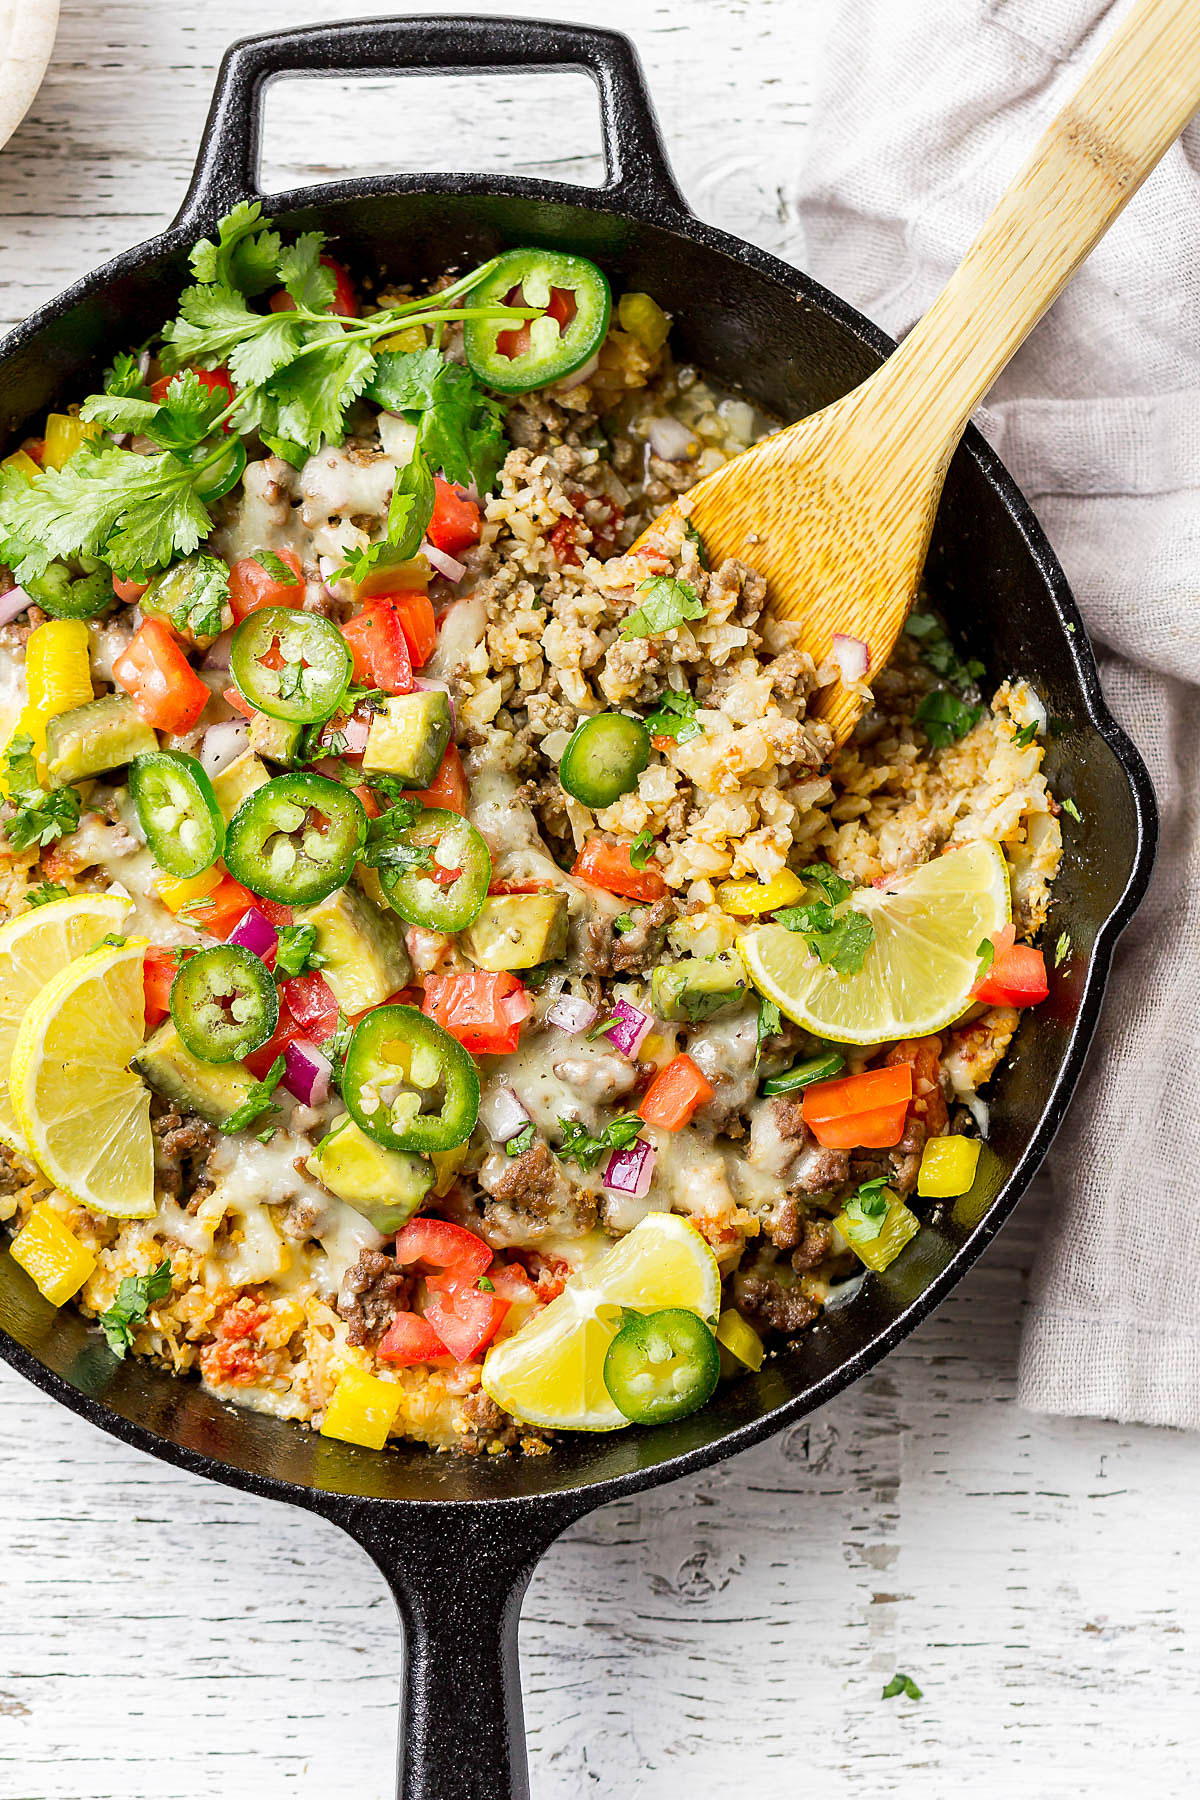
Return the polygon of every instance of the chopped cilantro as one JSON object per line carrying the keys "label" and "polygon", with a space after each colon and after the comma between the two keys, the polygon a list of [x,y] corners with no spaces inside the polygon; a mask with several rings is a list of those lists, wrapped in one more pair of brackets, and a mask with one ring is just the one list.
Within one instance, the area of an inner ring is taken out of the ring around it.
{"label": "chopped cilantro", "polygon": [[634,919],[630,913],[621,913],[613,921],[614,931],[623,936],[634,928]]}
{"label": "chopped cilantro", "polygon": [[932,748],[944,748],[965,735],[979,722],[984,710],[982,703],[970,704],[948,688],[937,688],[925,695],[915,710],[914,717],[922,726]]}
{"label": "chopped cilantro", "polygon": [[299,578],[294,570],[277,554],[269,550],[259,550],[254,553],[252,560],[259,566],[275,581],[283,585],[299,585]]}
{"label": "chopped cilantro", "polygon": [[430,348],[407,352],[381,352],[376,357],[374,373],[366,389],[366,396],[389,411],[402,413],[418,424],[418,445],[432,468],[442,470],[449,481],[467,485],[474,483],[481,494],[491,488],[507,448],[503,432],[503,408],[482,388],[468,368],[447,360],[439,350]]}
{"label": "chopped cilantro", "polygon": [[336,1084],[340,1084],[344,1069],[345,1055],[353,1029],[344,1013],[339,1009],[335,1032],[318,1046],[332,1064],[332,1081]]}
{"label": "chopped cilantro", "polygon": [[1014,733],[1012,741],[1016,748],[1023,748],[1028,747],[1037,734],[1038,724],[1037,720],[1031,720],[1019,727]]}
{"label": "chopped cilantro", "polygon": [[535,1136],[535,1129],[531,1120],[519,1131],[505,1142],[505,1152],[508,1157],[515,1158],[522,1154],[531,1147]]}
{"label": "chopped cilantro", "polygon": [[279,930],[274,973],[277,978],[291,978],[325,966],[325,959],[314,950],[318,931],[313,924],[284,926]]}
{"label": "chopped cilantro", "polygon": [[171,1263],[168,1257],[146,1274],[122,1279],[113,1302],[100,1316],[99,1320],[110,1349],[117,1358],[123,1359],[133,1342],[133,1326],[144,1319],[151,1305],[168,1297],[172,1283]]}
{"label": "chopped cilantro", "polygon": [[675,577],[648,577],[639,585],[637,592],[645,596],[640,606],[625,617],[619,628],[620,636],[626,639],[642,638],[661,634],[687,621],[705,617],[707,610],[690,583]]}
{"label": "chopped cilantro", "polygon": [[690,519],[686,519],[684,526],[685,537],[694,544],[701,568],[707,571],[710,565],[707,549],[702,536],[695,524]]}
{"label": "chopped cilantro", "polygon": [[587,1040],[592,1041],[609,1034],[613,1027],[621,1022],[621,1017],[615,1014],[611,1014],[602,1018],[592,1025],[586,1033]]}
{"label": "chopped cilantro", "polygon": [[776,1003],[760,995],[758,1002],[757,1033],[757,1044],[755,1060],[756,1068],[761,1057],[764,1042],[770,1037],[779,1034],[782,1029],[782,1020],[780,1010]]}
{"label": "chopped cilantro", "polygon": [[961,659],[939,619],[933,613],[913,613],[906,622],[905,632],[920,643],[923,661],[949,685],[935,689],[923,697],[913,716],[923,727],[933,748],[943,748],[965,735],[982,717],[984,706],[964,699],[964,692],[973,689],[986,668],[977,658]]}
{"label": "chopped cilantro", "polygon": [[698,707],[695,698],[686,690],[668,688],[660,695],[657,709],[644,720],[646,731],[653,737],[667,737],[682,745],[703,733],[703,727],[696,718]]}
{"label": "chopped cilantro", "polygon": [[836,906],[848,899],[853,890],[853,885],[840,876],[827,864],[807,865],[800,873],[803,880],[820,888],[831,905]]}
{"label": "chopped cilantro", "polygon": [[68,890],[65,885],[44,880],[38,887],[28,890],[25,895],[26,905],[31,908],[37,908],[67,896]]}
{"label": "chopped cilantro", "polygon": [[203,553],[193,559],[187,592],[169,614],[172,624],[181,634],[189,633],[195,638],[218,636],[222,628],[225,616],[224,609],[229,598],[228,565],[220,558]]}
{"label": "chopped cilantro", "polygon": [[362,582],[371,569],[405,563],[417,553],[432,515],[435,497],[434,477],[426,457],[418,447],[397,475],[388,509],[384,538],[362,549],[349,551],[346,563],[335,572],[334,579],[349,579],[357,583]]}
{"label": "chopped cilantro", "polygon": [[1082,815],[1078,806],[1073,798],[1067,798],[1061,802],[1062,811],[1066,813],[1077,822],[1082,823]]}
{"label": "chopped cilantro", "polygon": [[222,1134],[231,1135],[247,1127],[264,1112],[273,1106],[272,1095],[284,1072],[286,1059],[280,1054],[272,1064],[264,1080],[253,1083],[245,1100],[218,1128]]}
{"label": "chopped cilantro", "polygon": [[80,802],[77,790],[69,786],[47,791],[38,782],[32,739],[24,732],[11,737],[2,761],[3,777],[14,809],[13,816],[4,821],[3,830],[13,849],[19,852],[35,847],[45,847],[60,837],[75,830],[79,824]]}
{"label": "chopped cilantro", "polygon": [[990,969],[995,958],[995,948],[991,938],[986,938],[977,946],[977,954],[980,959],[980,965],[976,977],[976,981],[981,981]]}
{"label": "chopped cilantro", "polygon": [[648,827],[637,833],[630,845],[629,852],[631,868],[640,872],[646,868],[653,850],[655,841],[654,835]]}
{"label": "chopped cilantro", "polygon": [[476,1290],[488,1293],[495,1293],[495,1284],[486,1276],[481,1276],[476,1283]]}
{"label": "chopped cilantro", "polygon": [[874,939],[874,926],[864,913],[850,909],[839,915],[827,901],[813,901],[779,911],[774,922],[803,935],[810,951],[838,974],[853,975],[861,970],[867,951]]}
{"label": "chopped cilantro", "polygon": [[906,623],[905,632],[920,643],[922,658],[933,671],[955,686],[966,688],[974,684],[985,673],[985,665],[977,659],[970,658],[965,661],[960,658],[948,634],[938,618],[933,613],[912,613]]}
{"label": "chopped cilantro", "polygon": [[639,1138],[643,1122],[637,1114],[621,1115],[608,1124],[599,1136],[592,1135],[577,1120],[561,1117],[557,1120],[563,1137],[557,1154],[563,1161],[573,1161],[585,1172],[590,1171],[605,1154],[626,1148]]}
{"label": "chopped cilantro", "polygon": [[897,1672],[881,1691],[881,1699],[889,1699],[902,1695],[916,1701],[923,1699],[923,1691],[909,1675]]}
{"label": "chopped cilantro", "polygon": [[855,1194],[843,1204],[843,1233],[852,1244],[863,1244],[875,1241],[882,1231],[892,1198],[888,1190],[887,1177],[878,1177],[861,1185]]}
{"label": "chopped cilantro", "polygon": [[1059,937],[1056,944],[1054,956],[1054,968],[1060,967],[1070,953],[1072,942],[1070,934],[1064,931]]}

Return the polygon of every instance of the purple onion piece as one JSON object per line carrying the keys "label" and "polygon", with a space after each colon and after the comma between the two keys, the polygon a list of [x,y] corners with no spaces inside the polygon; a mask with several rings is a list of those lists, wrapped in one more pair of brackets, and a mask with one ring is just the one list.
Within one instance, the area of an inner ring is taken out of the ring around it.
{"label": "purple onion piece", "polygon": [[645,1139],[639,1139],[630,1145],[613,1153],[604,1171],[603,1184],[607,1189],[639,1199],[644,1197],[650,1188],[657,1153],[655,1147]]}
{"label": "purple onion piece", "polygon": [[300,1039],[287,1044],[284,1052],[285,1066],[282,1082],[296,1099],[307,1105],[320,1106],[328,1099],[333,1066],[320,1049],[308,1040]]}
{"label": "purple onion piece", "polygon": [[610,1008],[610,1013],[616,1018],[605,1034],[612,1046],[632,1060],[636,1055],[653,1022],[651,1017],[622,999],[615,999]]}
{"label": "purple onion piece", "polygon": [[466,571],[466,565],[426,540],[420,545],[420,554],[424,555],[432,567],[453,584],[461,580]]}
{"label": "purple onion piece", "polygon": [[516,1093],[508,1086],[503,1084],[492,1090],[487,1103],[488,1117],[485,1122],[489,1130],[498,1142],[504,1143],[523,1130],[530,1121],[528,1112]]}
{"label": "purple onion piece", "polygon": [[16,586],[0,597],[0,626],[7,625],[34,602],[22,587]]}
{"label": "purple onion piece", "polygon": [[278,937],[275,927],[257,907],[252,907],[240,918],[226,942],[246,948],[264,961],[277,947]]}
{"label": "purple onion piece", "polygon": [[594,1022],[598,1013],[597,1007],[582,999],[568,994],[560,997],[547,1010],[545,1017],[548,1022],[555,1025],[568,1034],[574,1035],[589,1028]]}

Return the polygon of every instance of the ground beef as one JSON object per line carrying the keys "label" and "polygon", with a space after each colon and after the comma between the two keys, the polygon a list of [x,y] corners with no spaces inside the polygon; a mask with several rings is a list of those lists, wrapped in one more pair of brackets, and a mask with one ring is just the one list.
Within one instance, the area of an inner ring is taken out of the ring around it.
{"label": "ground beef", "polygon": [[213,1128],[197,1116],[178,1112],[166,1101],[156,1096],[151,1099],[151,1127],[153,1140],[156,1184],[174,1199],[186,1193],[191,1197],[199,1183],[202,1164],[206,1161],[214,1142]]}
{"label": "ground beef", "polygon": [[467,1427],[456,1447],[468,1454],[483,1454],[495,1443],[507,1450],[515,1448],[528,1428],[520,1425],[512,1416],[505,1412],[481,1389],[477,1389],[464,1400],[462,1410]]}
{"label": "ground beef", "polygon": [[484,1232],[495,1247],[527,1247],[561,1234],[581,1235],[595,1224],[595,1196],[572,1185],[544,1143],[538,1142],[502,1167],[499,1156],[491,1158],[480,1173],[480,1183],[491,1196],[483,1212]]}
{"label": "ground beef", "polygon": [[791,1266],[796,1273],[803,1273],[815,1269],[830,1255],[833,1245],[833,1232],[828,1222],[811,1218],[804,1219],[800,1240],[791,1257]]}
{"label": "ground beef", "polygon": [[677,903],[668,896],[633,913],[633,928],[625,932],[617,932],[610,919],[594,920],[588,927],[591,967],[595,974],[604,977],[644,973],[659,961],[666,929],[678,912]]}
{"label": "ground beef", "polygon": [[734,1279],[734,1295],[737,1306],[746,1318],[761,1331],[774,1331],[790,1335],[802,1330],[818,1315],[819,1307],[803,1294],[799,1286],[757,1273],[738,1274]]}
{"label": "ground beef", "polygon": [[398,1265],[394,1258],[374,1249],[363,1249],[357,1260],[344,1274],[337,1298],[336,1309],[340,1317],[349,1323],[347,1342],[354,1347],[366,1345],[385,1330],[398,1310],[409,1310],[412,1294],[413,1278]]}
{"label": "ground beef", "polygon": [[[777,1176],[789,1194],[803,1196],[834,1193],[846,1184],[850,1171],[849,1152],[819,1145],[804,1121],[801,1098],[783,1095],[771,1098],[762,1109],[756,1109],[752,1126],[751,1159],[767,1172]],[[784,1224],[784,1210],[781,1206],[778,1219]],[[790,1216],[798,1220],[798,1211]]]}
{"label": "ground beef", "polygon": [[0,1145],[0,1195],[10,1195],[28,1186],[31,1178],[18,1167],[14,1160],[12,1152],[5,1146]]}
{"label": "ground beef", "polygon": [[768,1228],[768,1234],[773,1244],[780,1250],[794,1252],[791,1265],[799,1272],[814,1268],[829,1254],[832,1247],[832,1234],[827,1223],[807,1216],[800,1194],[792,1193],[785,1196]]}

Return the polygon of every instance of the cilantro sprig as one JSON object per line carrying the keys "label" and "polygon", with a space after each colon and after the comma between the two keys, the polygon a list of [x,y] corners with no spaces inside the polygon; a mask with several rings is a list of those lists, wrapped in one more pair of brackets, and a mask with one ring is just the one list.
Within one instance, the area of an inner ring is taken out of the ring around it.
{"label": "cilantro sprig", "polygon": [[917,640],[923,660],[947,685],[936,688],[922,698],[914,713],[933,748],[944,748],[968,733],[983,715],[984,705],[972,697],[986,666],[975,657],[962,660],[940,621],[935,614],[916,612],[905,623],[905,633]]}
{"label": "cilantro sprig", "polygon": [[275,1059],[263,1080],[252,1084],[243,1103],[218,1128],[222,1134],[231,1135],[246,1128],[268,1110],[276,1111],[272,1096],[285,1071],[285,1057],[281,1054]]}
{"label": "cilantro sprig", "polygon": [[44,847],[76,829],[80,818],[80,798],[76,789],[69,786],[47,791],[39,785],[31,737],[26,733],[16,733],[9,741],[0,765],[13,809],[12,816],[4,820],[2,829],[14,852]]}
{"label": "cilantro sprig", "polygon": [[653,737],[671,738],[679,744],[684,744],[703,734],[704,728],[697,719],[698,703],[687,689],[666,688],[660,696],[656,709],[644,721],[647,732]]}
{"label": "cilantro sprig", "polygon": [[558,1121],[562,1139],[557,1153],[561,1160],[574,1162],[585,1172],[592,1170],[604,1155],[626,1148],[639,1138],[643,1122],[637,1114],[628,1114],[610,1121],[598,1136],[590,1133],[579,1121],[561,1116]]}
{"label": "cilantro sprig", "polygon": [[673,577],[655,576],[641,582],[636,591],[645,597],[637,608],[625,616],[618,630],[621,638],[632,639],[659,635],[688,621],[705,618],[707,609],[690,583]]}
{"label": "cilantro sprig", "polygon": [[847,907],[841,910],[853,891],[852,885],[827,865],[812,865],[801,871],[802,878],[825,896],[784,909],[775,914],[775,922],[803,936],[810,951],[840,975],[853,975],[860,971],[874,937],[874,926],[866,914]]}
{"label": "cilantro sprig", "polygon": [[325,966],[325,958],[316,951],[317,928],[311,924],[283,926],[279,931],[274,971],[277,979],[297,977],[302,974]]}
{"label": "cilantro sprig", "polygon": [[69,891],[65,885],[46,880],[34,888],[28,889],[24,896],[27,907],[34,909],[66,897]]}
{"label": "cilantro sprig", "polygon": [[874,1242],[882,1232],[892,1198],[886,1177],[879,1177],[860,1185],[856,1193],[844,1203],[842,1215],[844,1221],[843,1232],[851,1244],[864,1244]]}
{"label": "cilantro sprig", "polygon": [[122,1360],[133,1343],[133,1326],[145,1319],[150,1306],[168,1297],[172,1287],[172,1269],[170,1259],[165,1257],[154,1269],[136,1277],[126,1277],[122,1279],[113,1302],[100,1316],[99,1320],[110,1349],[115,1356]]}

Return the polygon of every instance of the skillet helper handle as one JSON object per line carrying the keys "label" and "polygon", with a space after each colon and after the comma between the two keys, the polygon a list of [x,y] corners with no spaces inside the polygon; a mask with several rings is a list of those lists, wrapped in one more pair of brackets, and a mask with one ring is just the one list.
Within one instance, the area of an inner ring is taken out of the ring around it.
{"label": "skillet helper handle", "polygon": [[936,459],[939,442],[952,448],[974,409],[1005,365],[1200,105],[1200,7],[1195,0],[1138,0],[1035,148],[1031,160],[1002,197],[944,290],[881,370],[865,387],[902,438],[914,432]]}
{"label": "skillet helper handle", "polygon": [[589,1509],[564,1495],[550,1501],[432,1503],[394,1514],[372,1505],[342,1524],[372,1556],[392,1587],[403,1627],[405,1665],[399,1741],[398,1800],[528,1800],[529,1790],[517,1640],[522,1599],[537,1562],[556,1536]]}
{"label": "skillet helper handle", "polygon": [[[466,17],[367,19],[261,35],[234,42],[222,61],[193,177],[175,225],[205,232],[238,201],[258,199],[263,91],[270,81],[288,75],[328,76],[518,70],[581,70],[591,77],[599,93],[607,178],[600,189],[572,188],[563,191],[583,202],[598,197],[616,210],[640,212],[654,219],[691,215],[672,174],[637,53],[627,36],[607,29],[529,19]],[[436,186],[441,176],[425,177]]]}

